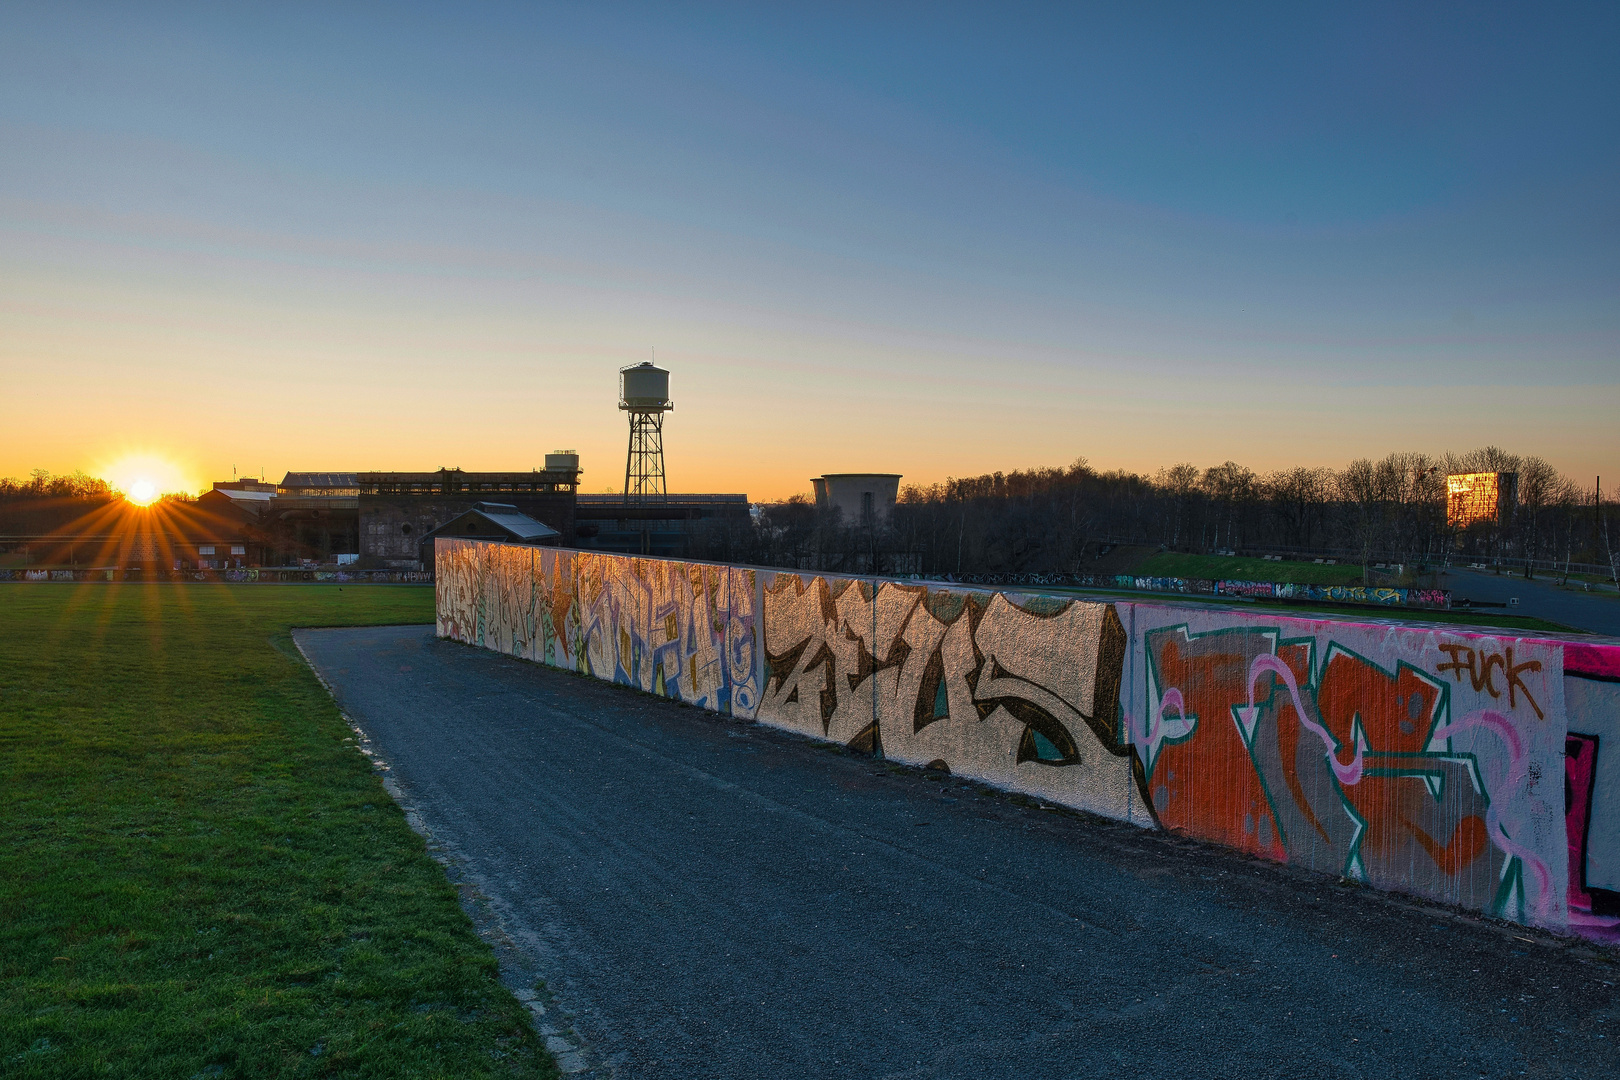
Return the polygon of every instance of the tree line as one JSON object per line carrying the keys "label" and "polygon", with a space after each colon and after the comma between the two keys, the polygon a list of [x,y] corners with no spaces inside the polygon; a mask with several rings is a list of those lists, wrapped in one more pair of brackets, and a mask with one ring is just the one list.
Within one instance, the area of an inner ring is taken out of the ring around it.
{"label": "tree line", "polygon": [[34,470],[29,479],[0,478],[0,536],[37,536],[59,532],[98,509],[113,503],[122,497],[106,481],[80,472],[67,475],[53,475],[45,470]]}
{"label": "tree line", "polygon": [[[1596,491],[1562,475],[1544,460],[1488,446],[1465,454],[1392,453],[1380,460],[1356,459],[1341,469],[1300,466],[1262,473],[1232,461],[1204,468],[1181,462],[1149,475],[1122,470],[1096,470],[1082,457],[1069,465],[992,473],[903,489],[887,528],[873,529],[841,521],[799,497],[763,510],[754,561],[772,565],[948,575],[1035,572],[1086,572],[1101,550],[1114,545],[1152,546],[1187,553],[1282,554],[1330,556],[1364,563],[1432,564],[1448,560],[1612,565],[1609,529],[1614,500],[1598,505]],[[1509,472],[1517,474],[1517,497],[1498,518],[1455,529],[1447,521],[1447,475],[1470,472]]]}
{"label": "tree line", "polygon": [[[1520,456],[1490,445],[1464,454],[1392,453],[1380,460],[1356,459],[1341,469],[1301,466],[1261,473],[1233,461],[1206,467],[1181,462],[1152,473],[1095,469],[1082,457],[1065,467],[1037,467],[904,487],[887,522],[877,526],[845,521],[801,496],[764,507],[753,522],[718,521],[690,535],[688,557],[827,571],[940,575],[1091,571],[1099,553],[1116,546],[1144,546],[1189,553],[1317,555],[1370,564],[1432,565],[1444,561],[1485,561],[1517,567],[1589,564],[1613,567],[1615,501],[1562,474],[1539,456]],[[121,497],[106,481],[80,473],[58,477],[37,469],[28,480],[0,479],[0,538],[45,535],[69,529]],[[1447,523],[1446,476],[1466,472],[1514,472],[1517,497],[1498,518],[1458,528]]]}

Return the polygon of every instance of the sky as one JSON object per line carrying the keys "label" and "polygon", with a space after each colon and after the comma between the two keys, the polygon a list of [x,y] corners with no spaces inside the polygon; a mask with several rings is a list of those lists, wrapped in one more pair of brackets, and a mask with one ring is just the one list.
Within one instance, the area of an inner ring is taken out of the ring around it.
{"label": "sky", "polygon": [[616,404],[618,367],[654,358],[673,373],[665,442],[670,489],[784,498],[829,471],[899,471],[908,483],[1074,461],[1147,472],[1181,461],[1269,469],[1493,444],[1545,458],[1585,484],[1620,467],[1620,6],[1494,5],[387,4],[10,4],[0,7],[0,476],[85,469],[127,485],[138,471],[172,490],[284,470],[532,469],[557,448],[581,453],[584,492],[621,489],[628,427]]}

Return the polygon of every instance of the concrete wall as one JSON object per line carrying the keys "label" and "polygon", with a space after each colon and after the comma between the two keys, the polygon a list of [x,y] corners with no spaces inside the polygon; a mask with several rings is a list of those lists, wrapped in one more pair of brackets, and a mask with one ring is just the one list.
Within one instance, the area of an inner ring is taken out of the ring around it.
{"label": "concrete wall", "polygon": [[728,715],[753,718],[758,702],[756,570],[467,540],[438,539],[436,563],[438,635],[674,698]]}
{"label": "concrete wall", "polygon": [[1254,617],[1237,613],[1137,604],[1131,606],[1130,730],[1157,823],[1251,853],[1540,925],[1561,926],[1567,878],[1562,784],[1564,693],[1560,643],[1332,621]]}
{"label": "concrete wall", "polygon": [[1620,943],[1620,646],[1351,621],[1273,617],[1196,605],[1089,601],[1031,593],[784,572],[442,539],[437,552],[438,634],[627,685],[1150,828],[1170,829],[1246,852],[1528,923]]}

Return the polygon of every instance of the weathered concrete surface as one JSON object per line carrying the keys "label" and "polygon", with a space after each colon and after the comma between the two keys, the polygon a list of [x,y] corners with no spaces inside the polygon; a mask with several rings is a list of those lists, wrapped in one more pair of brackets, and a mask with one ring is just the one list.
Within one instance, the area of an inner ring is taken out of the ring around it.
{"label": "weathered concrete surface", "polygon": [[501,961],[513,986],[543,976],[598,1074],[632,1077],[1129,1077],[1604,1076],[1620,1065],[1620,969],[1608,953],[1402,901],[1136,828],[1026,807],[947,778],[936,779],[623,689],[433,638],[432,627],[299,632],[298,638],[462,877],[480,892],[505,938]]}

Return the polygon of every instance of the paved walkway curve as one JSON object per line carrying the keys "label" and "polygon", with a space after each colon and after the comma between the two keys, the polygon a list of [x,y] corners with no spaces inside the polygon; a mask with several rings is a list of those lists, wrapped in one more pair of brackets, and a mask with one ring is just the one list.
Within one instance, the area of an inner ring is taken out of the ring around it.
{"label": "paved walkway curve", "polygon": [[1026,806],[957,781],[908,771],[579,677],[435,639],[429,626],[298,632],[297,638],[459,872],[480,891],[504,934],[503,977],[516,988],[546,979],[552,1012],[572,1025],[593,1075],[630,1078],[957,1077],[967,1078],[1508,1076],[1598,1077],[1620,1070],[1620,968],[1612,955],[1347,887],[1165,836]]}

